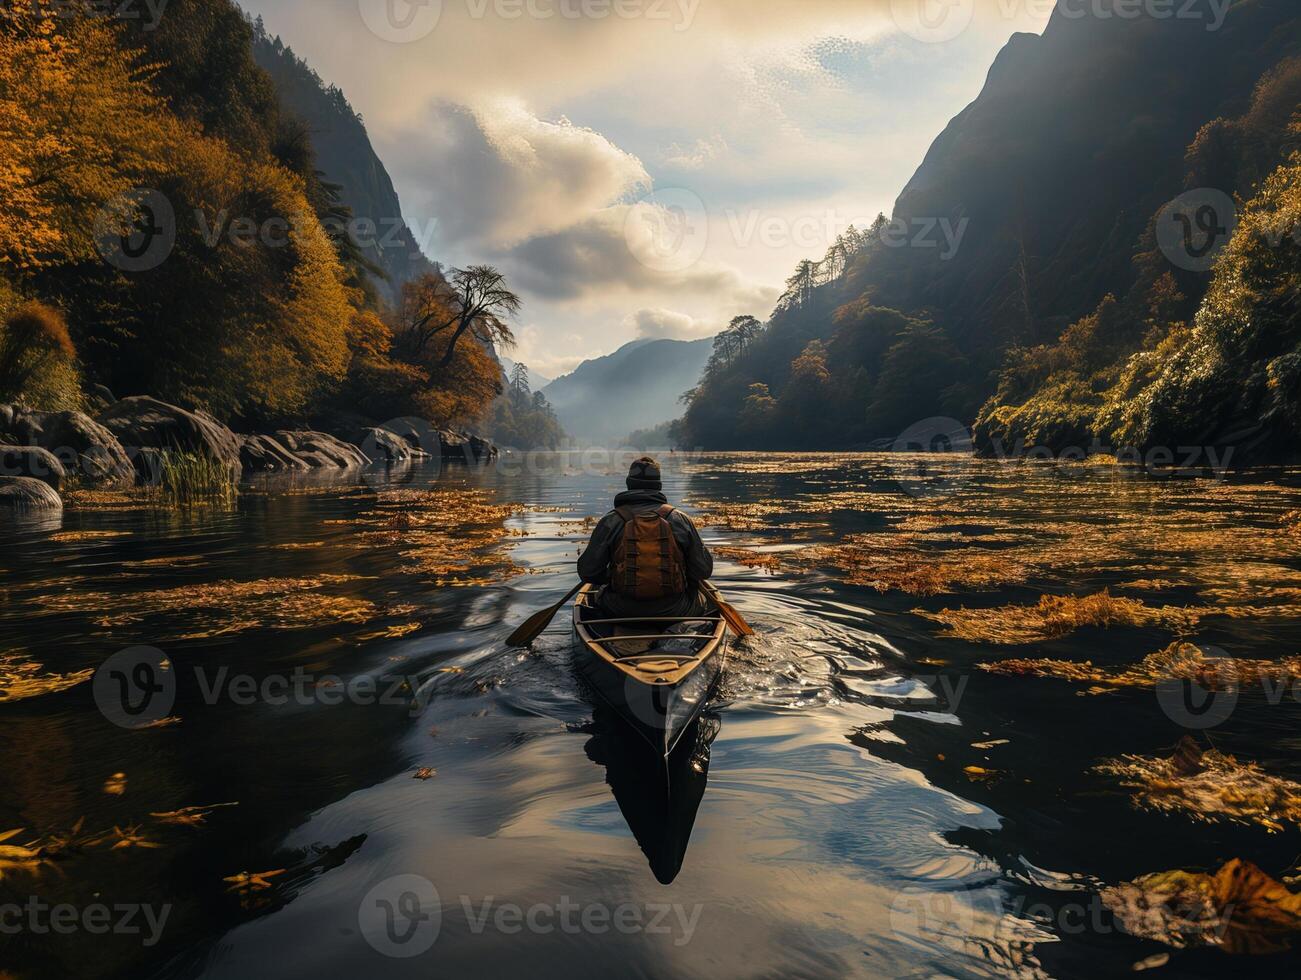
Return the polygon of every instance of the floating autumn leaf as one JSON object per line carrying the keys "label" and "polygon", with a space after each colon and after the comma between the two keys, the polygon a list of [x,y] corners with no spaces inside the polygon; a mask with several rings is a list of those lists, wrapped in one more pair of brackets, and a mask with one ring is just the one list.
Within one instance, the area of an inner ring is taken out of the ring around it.
{"label": "floating autumn leaf", "polygon": [[1131,935],[1162,942],[1174,948],[1209,946],[1234,954],[1266,954],[1288,949],[1291,934],[1301,931],[1301,895],[1292,892],[1248,861],[1234,858],[1213,875],[1174,870],[1150,875],[1100,891],[1101,902],[1115,915],[1118,926]]}
{"label": "floating autumn leaf", "polygon": [[1167,759],[1130,755],[1107,761],[1095,767],[1094,772],[1119,777],[1122,786],[1132,789],[1135,805],[1162,812],[1179,812],[1205,822],[1226,822],[1260,826],[1272,832],[1279,832],[1288,824],[1301,827],[1301,784],[1269,775],[1258,764],[1240,762],[1233,756],[1214,750],[1203,751],[1191,737],[1185,735],[1172,757]]}
{"label": "floating autumn leaf", "polygon": [[427,780],[433,778],[436,774],[437,770],[427,767],[422,767],[415,772],[413,778],[420,780]]}
{"label": "floating autumn leaf", "polygon": [[0,880],[9,872],[38,873],[45,862],[44,849],[35,842],[30,842],[26,845],[11,844],[6,842],[13,840],[23,833],[24,828],[17,828],[0,833]]}
{"label": "floating autumn leaf", "polygon": [[155,849],[164,846],[147,838],[142,834],[142,825],[132,825],[125,828],[114,826],[113,830],[104,838],[106,842],[111,842],[110,850],[120,850],[132,848]]}
{"label": "floating autumn leaf", "polygon": [[1006,774],[1001,771],[972,765],[964,767],[963,771],[967,778],[973,782],[984,783],[993,783],[999,781]]}
{"label": "floating autumn leaf", "polygon": [[67,531],[59,532],[50,536],[49,540],[54,543],[76,543],[89,541],[110,539],[129,536],[131,532],[125,531],[97,530],[99,531],[87,530],[83,531]]}
{"label": "floating autumn leaf", "polygon": [[35,846],[11,844],[7,843],[23,832],[24,828],[15,828],[0,834],[0,860],[15,860],[40,857],[41,849]]}
{"label": "floating autumn leaf", "polygon": [[971,747],[980,750],[986,750],[1008,744],[1010,744],[1010,740],[1006,739],[996,739],[983,742],[972,743]]}
{"label": "floating autumn leaf", "polygon": [[137,726],[137,730],[153,729],[171,727],[180,724],[183,720],[178,716],[169,716],[152,721],[142,725]]}
{"label": "floating autumn leaf", "polygon": [[1110,668],[1096,666],[1090,660],[1081,662],[1046,659],[1011,659],[978,665],[981,670],[998,674],[1049,677],[1094,685],[1089,694],[1129,687],[1152,687],[1164,681],[1176,680],[1191,681],[1208,692],[1237,688],[1261,687],[1266,684],[1288,686],[1301,683],[1301,656],[1286,657],[1276,661],[1210,656],[1201,648],[1189,642],[1177,642],[1131,666]]}
{"label": "floating autumn leaf", "polygon": [[387,627],[383,629],[362,634],[354,638],[356,642],[369,642],[374,640],[404,637],[421,629],[423,624],[416,622],[412,622]]}
{"label": "floating autumn leaf", "polygon": [[47,855],[55,856],[70,851],[80,850],[86,847],[93,846],[103,840],[103,835],[93,835],[84,833],[85,817],[81,816],[67,833],[55,832],[47,834],[44,839],[44,850]]}
{"label": "floating autumn leaf", "polygon": [[186,611],[189,628],[174,639],[200,639],[258,628],[299,629],[330,623],[361,623],[373,618],[378,610],[370,601],[352,596],[332,594],[329,590],[351,585],[359,580],[359,576],[325,574],[307,578],[280,578],[249,581],[225,581],[138,592],[124,602],[121,593],[81,592],[44,597],[46,611],[88,613],[96,616],[96,625],[107,628],[131,625],[151,616],[174,615],[178,609]]}
{"label": "floating autumn leaf", "polygon": [[105,782],[102,788],[106,794],[120,796],[126,792],[127,784],[127,778],[125,773],[118,772],[111,775]]}
{"label": "floating autumn leaf", "polygon": [[21,700],[62,691],[89,680],[95,672],[90,669],[64,674],[46,671],[41,665],[28,659],[18,651],[0,653],[0,703]]}
{"label": "floating autumn leaf", "polygon": [[1014,605],[982,609],[945,609],[938,612],[916,609],[915,614],[947,626],[941,636],[994,644],[1022,644],[1046,641],[1064,636],[1082,627],[1134,626],[1139,627],[1161,626],[1179,632],[1189,632],[1207,611],[1169,606],[1152,607],[1136,599],[1112,596],[1108,590],[1084,597],[1045,595],[1033,606]]}
{"label": "floating autumn leaf", "polygon": [[245,892],[266,890],[272,888],[274,883],[267,880],[285,873],[286,869],[282,868],[274,870],[259,872],[243,872],[222,879],[229,884],[228,891],[233,892]]}
{"label": "floating autumn leaf", "polygon": [[782,554],[777,553],[756,551],[748,548],[725,546],[716,546],[712,549],[715,557],[747,567],[757,568],[774,573],[782,569],[784,563]]}
{"label": "floating autumn leaf", "polygon": [[217,808],[236,806],[238,802],[229,802],[209,805],[198,805],[186,807],[173,811],[161,812],[151,812],[150,816],[163,823],[194,827],[203,825],[207,817]]}
{"label": "floating autumn leaf", "polygon": [[164,568],[178,568],[203,563],[208,560],[202,555],[185,555],[183,556],[164,556],[148,559],[131,560],[121,562],[122,567],[126,568],[141,569]]}
{"label": "floating autumn leaf", "polygon": [[1159,953],[1152,955],[1134,963],[1131,969],[1136,972],[1140,972],[1165,966],[1169,963],[1170,957],[1168,953]]}

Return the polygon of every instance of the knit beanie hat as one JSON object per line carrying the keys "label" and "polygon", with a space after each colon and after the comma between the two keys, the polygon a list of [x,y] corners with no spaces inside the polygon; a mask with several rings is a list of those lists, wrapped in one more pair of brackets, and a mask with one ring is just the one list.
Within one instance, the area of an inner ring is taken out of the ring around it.
{"label": "knit beanie hat", "polygon": [[636,460],[631,464],[626,483],[628,490],[650,490],[657,491],[662,489],[661,472],[659,464],[651,457],[647,456]]}

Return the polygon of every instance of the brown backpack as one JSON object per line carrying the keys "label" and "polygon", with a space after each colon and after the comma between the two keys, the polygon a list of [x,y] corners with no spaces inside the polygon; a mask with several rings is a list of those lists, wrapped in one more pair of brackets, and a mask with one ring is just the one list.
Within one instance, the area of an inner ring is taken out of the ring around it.
{"label": "brown backpack", "polygon": [[682,595],[687,589],[685,559],[668,519],[674,508],[667,504],[654,510],[637,510],[621,506],[615,510],[624,521],[623,535],[613,551],[610,588],[616,593],[638,600],[653,600]]}

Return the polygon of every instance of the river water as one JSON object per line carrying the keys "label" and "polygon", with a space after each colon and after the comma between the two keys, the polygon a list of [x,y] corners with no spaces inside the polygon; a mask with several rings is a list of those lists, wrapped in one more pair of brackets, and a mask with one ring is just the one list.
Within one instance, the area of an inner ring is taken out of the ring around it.
{"label": "river water", "polygon": [[[1167,760],[1185,734],[1281,780],[1301,780],[1297,700],[1284,684],[1236,687],[1208,707],[1128,668],[1184,640],[1201,656],[1273,662],[1301,652],[1301,493],[1295,473],[1266,472],[1213,480],[1100,465],[988,462],[896,456],[677,455],[665,459],[667,493],[694,515],[719,557],[716,581],[759,631],[731,649],[722,688],[666,775],[580,686],[564,613],[530,652],[505,650],[509,628],[568,590],[581,543],[620,485],[625,459],[589,454],[510,457],[484,468],[430,466],[332,483],[250,485],[234,505],[172,513],[114,494],[74,498],[61,520],[8,532],[0,588],[0,831],[22,828],[3,843],[44,845],[34,857],[0,853],[0,975],[139,977],[497,976],[1092,977],[1128,974],[1140,960],[1182,977],[1241,973],[1243,956],[1194,942],[1182,951],[1116,914],[1116,886],[1164,871],[1214,872],[1230,858],[1248,859],[1276,880],[1297,872],[1298,825],[1277,812],[1241,817],[1142,806],[1122,777],[1095,768],[1124,754]],[[981,666],[1012,659],[1091,664],[1077,677],[1056,666],[990,671]],[[1037,605],[1043,596],[1103,596],[1105,612]],[[1249,966],[1295,971],[1301,957],[1281,950]],[[130,699],[143,663],[158,668],[148,700]]]}

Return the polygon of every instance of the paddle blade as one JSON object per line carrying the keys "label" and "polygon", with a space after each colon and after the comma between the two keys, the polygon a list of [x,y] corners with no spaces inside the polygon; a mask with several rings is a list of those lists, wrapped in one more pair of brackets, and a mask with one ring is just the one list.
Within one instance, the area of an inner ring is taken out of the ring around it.
{"label": "paddle blade", "polygon": [[581,581],[559,602],[538,612],[525,621],[519,628],[508,637],[506,643],[508,647],[517,648],[525,648],[531,645],[536,638],[542,634],[555,616],[584,586]]}
{"label": "paddle blade", "polygon": [[528,619],[506,640],[507,646],[514,648],[527,648],[537,637],[542,634],[563,605],[564,602],[545,609],[535,614]]}
{"label": "paddle blade", "polygon": [[720,599],[716,599],[720,614],[731,629],[739,636],[754,636],[754,630],[737,610],[725,601]]}
{"label": "paddle blade", "polygon": [[745,637],[754,635],[754,631],[738,610],[725,600],[717,588],[708,582],[703,582],[702,586],[718,609],[720,614],[729,627],[739,636]]}
{"label": "paddle blade", "polygon": [[542,612],[533,614],[524,621],[517,631],[506,638],[506,647],[526,647],[539,637],[550,624],[565,602],[548,606]]}

